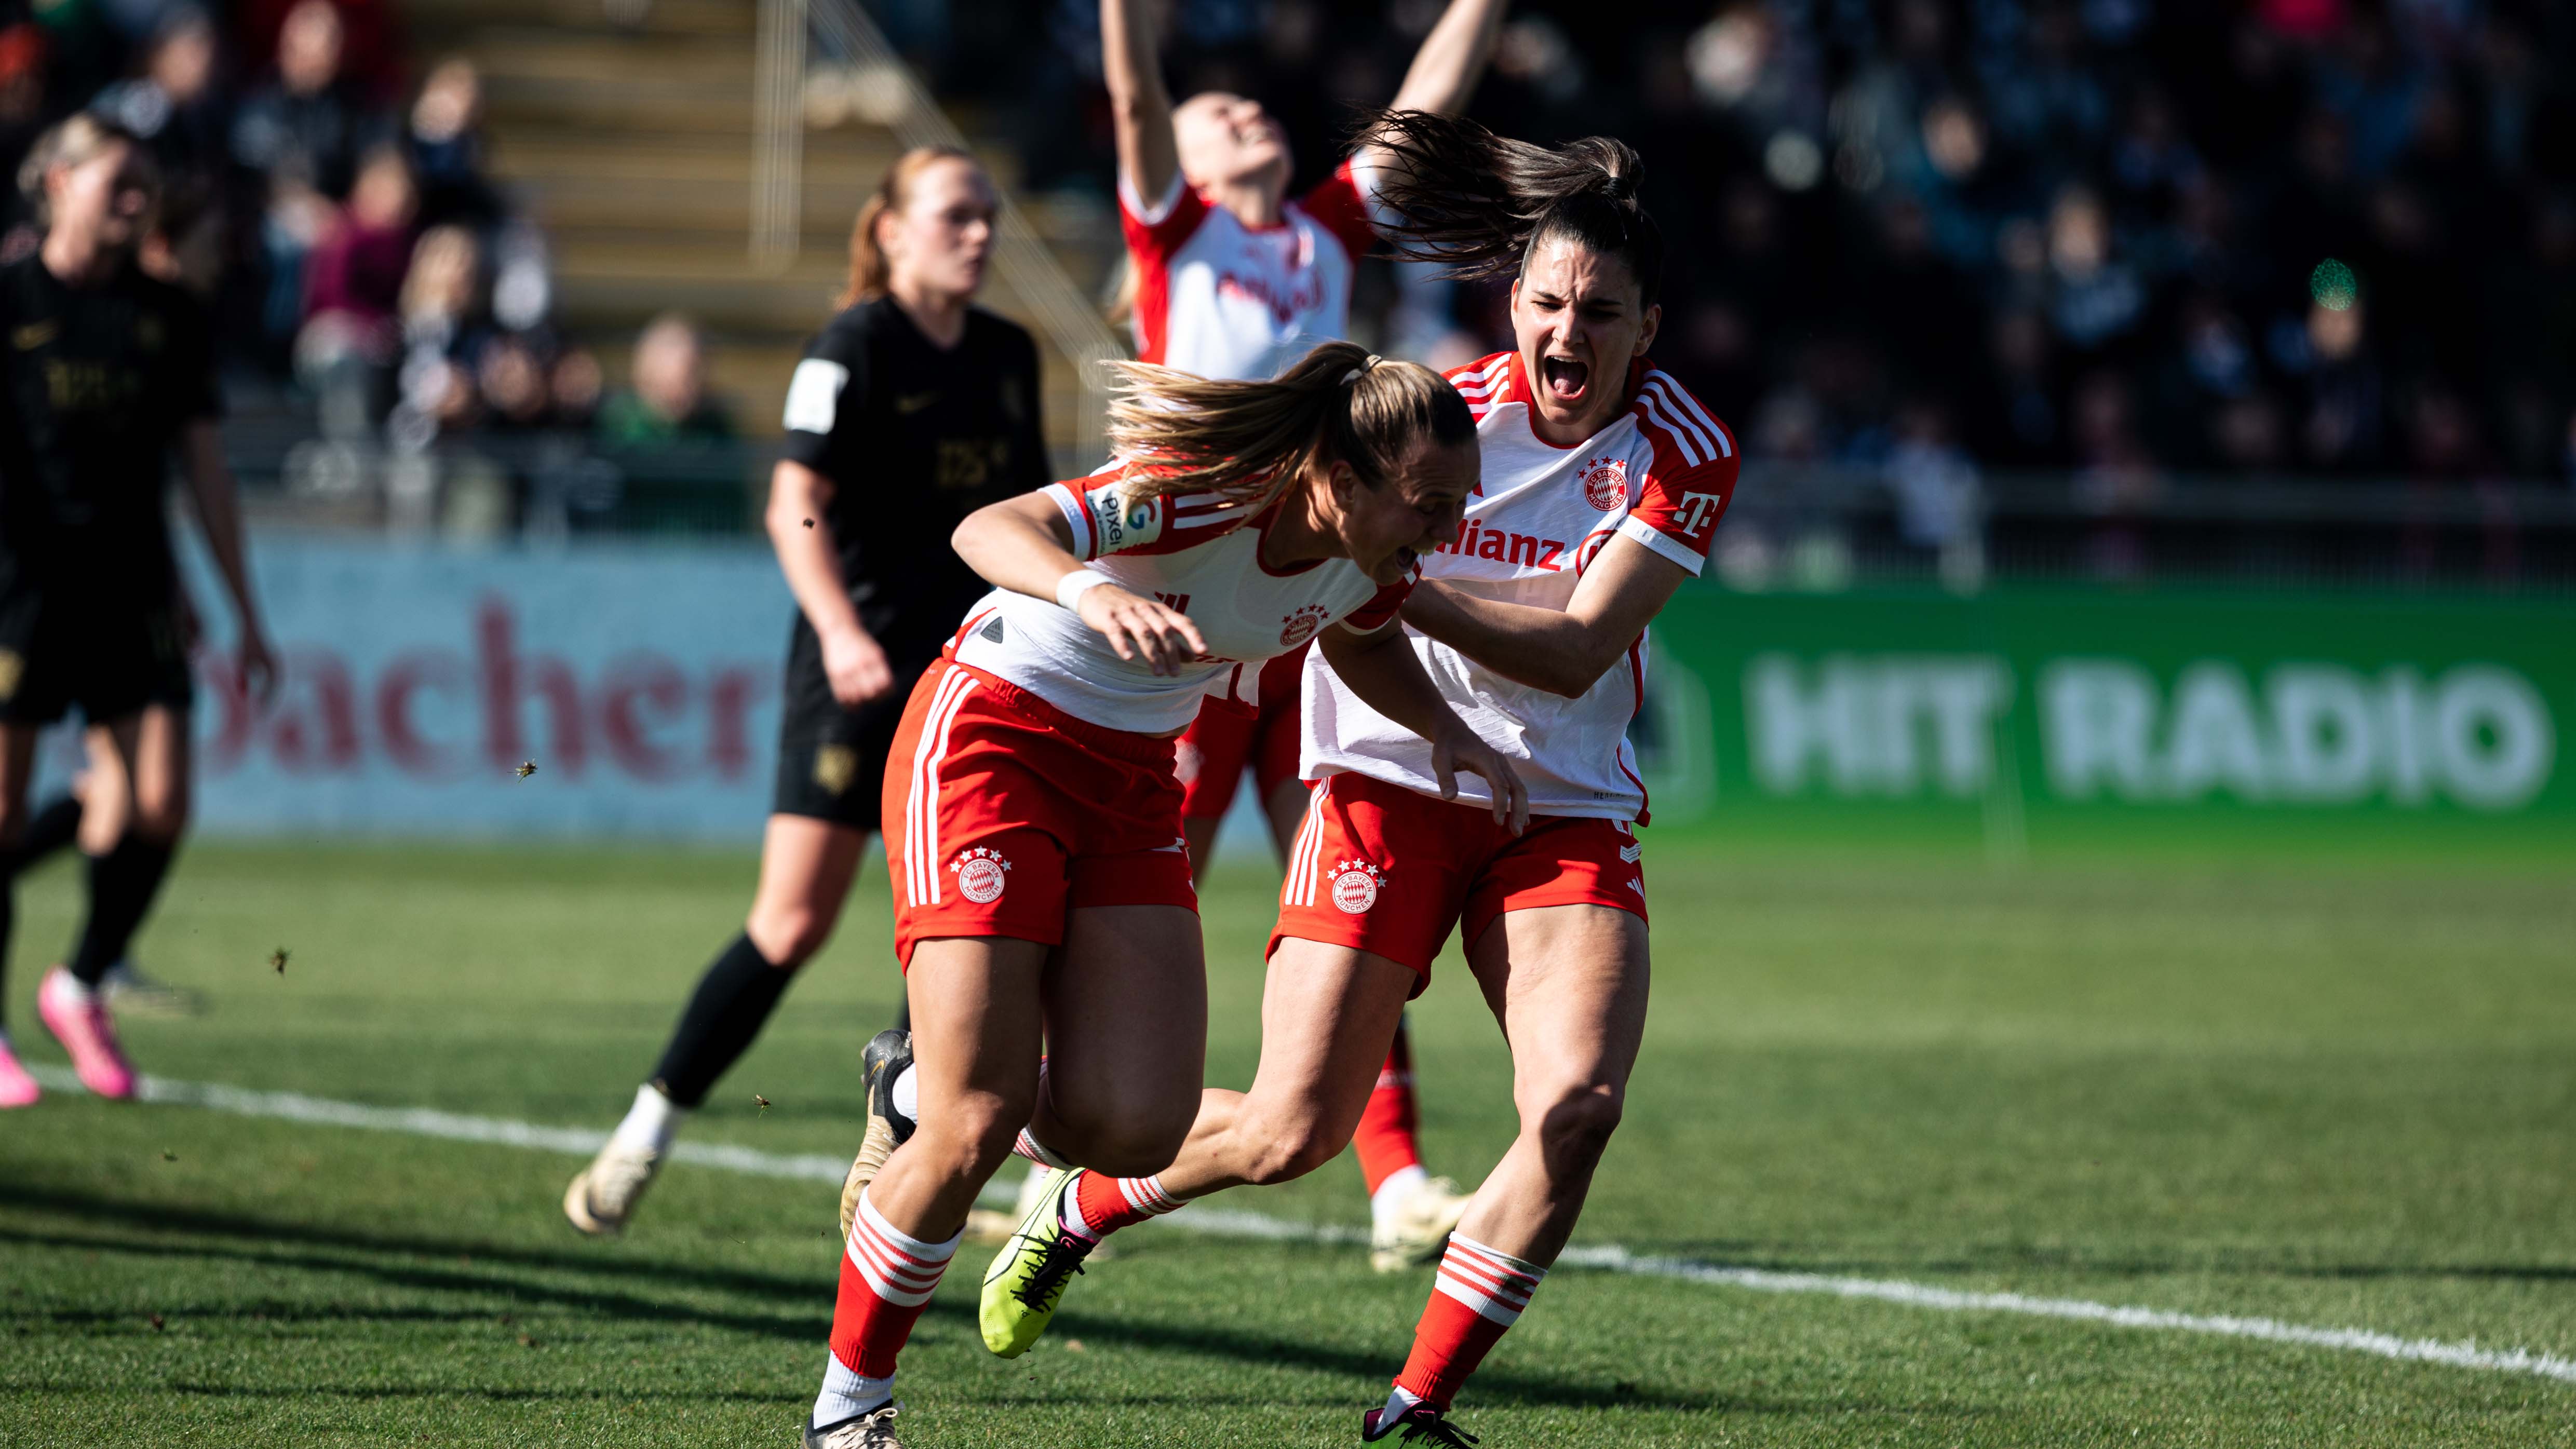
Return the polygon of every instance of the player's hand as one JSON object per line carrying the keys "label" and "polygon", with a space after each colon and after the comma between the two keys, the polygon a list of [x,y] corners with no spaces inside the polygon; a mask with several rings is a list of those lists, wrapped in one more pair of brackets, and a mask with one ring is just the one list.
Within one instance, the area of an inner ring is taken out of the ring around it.
{"label": "player's hand", "polygon": [[841,708],[854,708],[887,695],[895,685],[891,667],[880,645],[862,629],[848,628],[821,635],[822,661],[832,695]]}
{"label": "player's hand", "polygon": [[1076,601],[1082,621],[1105,637],[1122,660],[1144,659],[1153,673],[1159,676],[1177,675],[1184,664],[1209,651],[1201,633],[1186,615],[1155,600],[1140,597],[1116,585],[1098,585],[1085,590]]}
{"label": "player's hand", "polygon": [[1457,799],[1456,772],[1463,770],[1485,778],[1490,788],[1490,810],[1497,824],[1505,824],[1515,837],[1525,832],[1529,819],[1527,790],[1506,758],[1470,730],[1450,711],[1443,709],[1446,721],[1431,740],[1433,771],[1444,800]]}
{"label": "player's hand", "polygon": [[238,651],[238,670],[245,692],[257,705],[264,707],[272,701],[279,681],[277,662],[272,648],[264,634],[255,629],[245,630]]}

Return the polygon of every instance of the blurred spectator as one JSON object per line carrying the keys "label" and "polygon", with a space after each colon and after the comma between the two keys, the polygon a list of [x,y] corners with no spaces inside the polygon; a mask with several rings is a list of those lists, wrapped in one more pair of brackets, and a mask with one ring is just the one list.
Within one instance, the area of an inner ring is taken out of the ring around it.
{"label": "blurred spectator", "polygon": [[653,320],[639,336],[631,364],[631,386],[611,394],[598,408],[594,434],[601,444],[612,449],[643,449],[681,444],[730,442],[737,435],[729,411],[707,393],[703,338],[693,321],[671,312]]}
{"label": "blurred spectator", "polygon": [[250,94],[235,119],[232,141],[234,160],[254,176],[254,190],[262,195],[257,245],[266,266],[266,292],[260,308],[261,327],[272,349],[283,347],[297,332],[305,311],[303,291],[307,259],[337,222],[335,203],[347,194],[364,141],[377,125],[358,92],[341,74],[344,35],[339,12],[326,0],[305,0],[287,13],[279,33],[275,75]]}
{"label": "blurred spectator", "polygon": [[346,210],[336,217],[309,257],[305,290],[307,315],[296,341],[296,373],[319,395],[325,435],[350,438],[370,433],[384,410],[384,384],[389,380],[399,345],[397,314],[412,253],[418,194],[405,152],[388,144],[370,152],[359,172]]}
{"label": "blurred spectator", "polygon": [[91,103],[91,109],[117,122],[151,146],[166,175],[176,183],[212,175],[223,159],[226,143],[223,103],[216,86],[217,36],[205,12],[187,6],[166,12],[145,51],[137,75],[103,89]]}
{"label": "blurred spectator", "polygon": [[336,201],[347,194],[359,155],[381,123],[361,91],[342,75],[345,34],[339,11],[327,0],[304,0],[288,12],[279,33],[274,75],[245,97],[233,128],[232,145],[235,161],[276,185],[308,189]]}
{"label": "blurred spectator", "polygon": [[452,55],[431,69],[408,116],[407,142],[422,194],[422,222],[431,226],[456,222],[483,228],[498,220],[503,210],[499,197],[484,174],[480,126],[482,99],[480,76],[470,59]]}

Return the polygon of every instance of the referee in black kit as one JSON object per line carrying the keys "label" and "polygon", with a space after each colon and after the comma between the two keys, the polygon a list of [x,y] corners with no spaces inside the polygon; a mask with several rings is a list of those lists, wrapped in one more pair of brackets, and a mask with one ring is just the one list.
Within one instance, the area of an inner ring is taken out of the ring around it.
{"label": "referee in black kit", "polygon": [[[113,1099],[133,1096],[136,1080],[117,1040],[98,984],[120,957],[167,871],[187,814],[191,758],[188,644],[165,510],[170,458],[176,450],[207,544],[237,609],[243,687],[264,697],[274,668],[248,582],[234,484],[222,460],[208,316],[188,293],[142,274],[134,260],[159,198],[152,156],[129,132],[89,115],[74,115],[37,140],[18,177],[46,227],[38,250],[0,267],[0,848],[0,953],[4,953],[37,736],[74,706],[111,737],[130,791],[128,830],[107,854],[89,859],[87,920],[70,962],[49,972],[38,991],[40,1013],[90,1091]],[[0,1107],[29,1105],[38,1091],[0,1035]]]}
{"label": "referee in black kit", "polygon": [[994,235],[996,188],[969,154],[921,147],[897,158],[860,214],[852,236],[850,281],[835,315],[796,368],[785,405],[786,451],[774,474],[766,524],[800,611],[789,640],[777,779],[756,896],[744,929],[708,966],[656,1069],[605,1148],[568,1186],[563,1211],[576,1228],[595,1235],[621,1231],[664,1159],[682,1118],[751,1044],[794,974],[828,939],[879,811],[887,756],[911,687],[988,586],[952,553],[949,534],[974,509],[1050,482],[1040,425],[1037,350],[1023,329],[969,304],[983,279]]}

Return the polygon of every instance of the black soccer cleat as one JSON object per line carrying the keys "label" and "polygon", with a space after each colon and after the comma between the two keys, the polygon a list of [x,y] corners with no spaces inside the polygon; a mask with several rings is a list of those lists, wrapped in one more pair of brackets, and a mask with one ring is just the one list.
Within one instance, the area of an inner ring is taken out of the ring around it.
{"label": "black soccer cleat", "polygon": [[890,1028],[871,1038],[862,1053],[862,1073],[867,1092],[868,1118],[864,1140],[845,1178],[840,1203],[840,1227],[843,1240],[847,1240],[865,1189],[881,1169],[890,1154],[916,1131],[917,1121],[897,1111],[893,1098],[894,1083],[913,1062],[910,1032],[901,1028]]}

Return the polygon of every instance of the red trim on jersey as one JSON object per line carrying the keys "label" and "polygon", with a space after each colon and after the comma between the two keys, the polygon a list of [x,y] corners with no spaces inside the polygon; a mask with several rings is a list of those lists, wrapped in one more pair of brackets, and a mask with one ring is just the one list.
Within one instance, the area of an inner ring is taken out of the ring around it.
{"label": "red trim on jersey", "polygon": [[1117,188],[1122,235],[1139,278],[1133,318],[1140,360],[1157,364],[1163,362],[1169,342],[1170,259],[1185,246],[1212,210],[1206,198],[1183,180],[1174,180],[1174,200],[1161,219],[1148,223],[1128,205],[1132,184],[1123,175]]}
{"label": "red trim on jersey", "polygon": [[[1629,646],[1628,659],[1631,667],[1633,684],[1632,721],[1642,713],[1644,701],[1642,644],[1645,636],[1642,632]],[[1622,773],[1636,786],[1640,797],[1635,823],[1639,825],[1651,824],[1647,787],[1635,771],[1629,768],[1625,755],[1625,738],[1613,753]]]}
{"label": "red trim on jersey", "polygon": [[[1321,558],[1313,559],[1288,567],[1274,567],[1263,556],[1263,548],[1257,545],[1254,551],[1255,562],[1265,574],[1275,577],[1292,577],[1312,570],[1327,560]],[[1261,533],[1265,543],[1268,531],[1282,513],[1286,500],[1284,495],[1275,499],[1249,522],[1248,526]]]}
{"label": "red trim on jersey", "polygon": [[1365,196],[1361,192],[1350,161],[1347,157],[1330,176],[1292,204],[1310,216],[1338,240],[1354,263],[1374,248],[1377,236]]}

